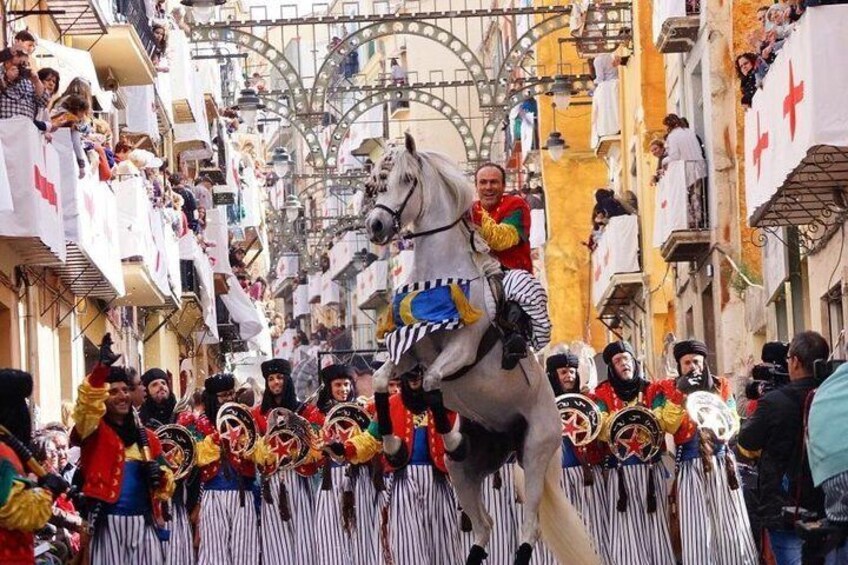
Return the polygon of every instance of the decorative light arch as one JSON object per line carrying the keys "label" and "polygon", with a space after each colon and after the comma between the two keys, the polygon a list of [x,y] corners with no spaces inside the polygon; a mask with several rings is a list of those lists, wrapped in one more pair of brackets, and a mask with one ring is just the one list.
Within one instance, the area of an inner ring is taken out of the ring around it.
{"label": "decorative light arch", "polygon": [[286,85],[294,110],[298,114],[308,112],[308,94],[295,67],[283,53],[279,51],[266,41],[252,34],[233,28],[227,28],[196,26],[191,29],[191,39],[195,42],[228,42],[244,47],[256,53],[266,59],[280,74]]}
{"label": "decorative light arch", "polygon": [[500,67],[497,74],[494,100],[496,104],[503,104],[507,95],[506,89],[509,83],[509,74],[520,65],[530,50],[542,39],[551,33],[570,26],[570,10],[546,19],[529,28],[513,45]]}
{"label": "decorative light arch", "polygon": [[347,55],[364,43],[389,35],[413,35],[429,39],[451,49],[459,58],[475,82],[481,107],[493,104],[493,95],[485,68],[475,53],[460,39],[449,31],[432,24],[414,20],[400,21],[375,23],[362,28],[344,38],[326,57],[315,79],[309,108],[312,115],[323,111],[327,94],[332,78],[338,71],[339,67]]}
{"label": "decorative light arch", "polygon": [[318,166],[323,167],[325,162],[325,155],[320,143],[319,138],[315,131],[295,116],[287,104],[281,103],[278,98],[266,95],[259,95],[268,110],[280,116],[292,125],[306,142],[314,163]]}
{"label": "decorative light arch", "polygon": [[484,126],[479,146],[480,160],[488,160],[491,152],[491,145],[493,141],[494,135],[497,131],[500,123],[509,113],[511,109],[529,99],[545,93],[549,90],[549,85],[553,83],[553,78],[544,79],[513,92],[509,97],[504,99],[503,103],[492,113]]}
{"label": "decorative light arch", "polygon": [[452,123],[460,135],[465,149],[467,162],[479,160],[476,141],[467,122],[458,111],[445,100],[429,92],[416,89],[406,89],[400,88],[392,91],[374,93],[353,105],[341,118],[331,134],[326,156],[326,167],[331,168],[336,166],[338,159],[338,152],[342,142],[353,123],[371,108],[387,103],[404,101],[421,103],[438,111]]}

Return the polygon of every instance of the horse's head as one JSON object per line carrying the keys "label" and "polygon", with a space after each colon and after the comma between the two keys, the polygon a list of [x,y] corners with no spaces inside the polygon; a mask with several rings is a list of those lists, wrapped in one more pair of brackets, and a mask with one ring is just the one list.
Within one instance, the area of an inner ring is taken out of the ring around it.
{"label": "horse's head", "polygon": [[416,150],[414,138],[407,133],[405,137],[405,146],[391,149],[385,153],[375,166],[371,177],[366,184],[366,195],[375,204],[364,222],[372,242],[382,245],[388,243],[403,227],[413,223],[423,210],[423,198],[420,183],[422,168],[422,161]]}

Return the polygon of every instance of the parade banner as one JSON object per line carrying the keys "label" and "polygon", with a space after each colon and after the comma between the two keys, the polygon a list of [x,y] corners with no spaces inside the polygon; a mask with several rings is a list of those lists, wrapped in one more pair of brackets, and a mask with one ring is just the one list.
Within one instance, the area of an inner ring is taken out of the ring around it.
{"label": "parade banner", "polygon": [[282,333],[274,342],[274,357],[278,358],[291,359],[294,352],[294,339],[296,335],[296,331],[293,329],[285,329]]}
{"label": "parade banner", "polygon": [[322,278],[321,305],[329,305],[338,304],[340,300],[340,293],[338,285],[328,273],[323,273]]}
{"label": "parade banner", "polygon": [[213,245],[207,248],[207,253],[211,260],[212,269],[213,273],[227,274],[231,273],[228,251],[229,250],[227,221],[225,210],[219,206],[207,211],[207,223],[204,232],[204,236],[205,240]]}
{"label": "parade banner", "polygon": [[[45,141],[30,119],[21,117],[0,120],[0,142],[2,146],[8,183],[11,188],[12,210],[0,211],[0,236],[19,238],[38,238],[55,258],[55,262],[65,261],[66,255],[58,156],[54,147]],[[53,259],[45,260],[53,264]]]}
{"label": "parade banner", "polygon": [[322,288],[322,277],[320,273],[308,274],[308,298],[310,303],[320,303]]}
{"label": "parade banner", "polygon": [[[78,178],[78,166],[75,157],[69,128],[62,128],[53,134],[53,140],[59,160],[65,236],[67,243],[74,247],[69,249],[69,255],[77,251],[83,255],[86,261],[98,270],[117,296],[121,296],[125,292],[119,245],[114,245],[118,231],[117,204],[112,188],[105,182],[100,181],[95,170],[93,174],[90,167],[83,179]],[[91,296],[104,297],[97,292],[93,292]],[[69,276],[74,277],[77,273],[71,272]]]}
{"label": "parade banner", "polygon": [[592,297],[593,303],[596,307],[612,282],[612,277],[618,274],[639,272],[639,232],[638,215],[625,215],[611,218],[595,250],[592,254]]}
{"label": "parade banner", "polygon": [[[848,26],[848,7],[836,5],[808,9],[792,34],[785,42],[765,77],[763,87],[754,95],[752,107],[745,114],[745,156],[746,204],[749,219],[783,187],[794,177],[798,183],[821,183],[830,177],[829,169],[835,174],[843,175],[837,156],[827,155],[827,146],[840,147],[843,153],[848,145],[848,106],[844,101],[844,93],[848,91],[848,72],[834,72],[834,62],[844,59],[845,31]],[[839,183],[833,179],[834,187]]]}
{"label": "parade banner", "polygon": [[382,260],[378,260],[373,262],[365,269],[356,276],[356,287],[357,303],[361,308],[365,308],[369,306],[373,307],[372,300],[378,295],[388,290],[388,261]]}
{"label": "parade banner", "polygon": [[686,173],[687,161],[673,161],[668,164],[664,173],[656,187],[656,199],[653,247],[660,248],[669,237],[673,231],[684,230],[688,229],[687,204],[687,192]]}
{"label": "parade banner", "polygon": [[294,287],[292,295],[293,307],[293,314],[295,318],[305,317],[310,315],[309,290],[307,285],[301,284]]}
{"label": "parade banner", "polygon": [[399,287],[410,282],[409,278],[412,268],[414,256],[414,251],[411,249],[400,250],[395,256],[390,258],[390,270],[392,287],[395,288]]}
{"label": "parade banner", "polygon": [[265,319],[259,315],[250,298],[242,288],[238,280],[233,274],[228,275],[229,293],[219,295],[230,313],[232,321],[238,324],[241,339],[245,340],[249,340],[259,334],[267,323]]}
{"label": "parade banner", "polygon": [[11,186],[9,182],[2,145],[0,143],[0,212],[9,211],[13,211],[13,203]]}
{"label": "parade banner", "polygon": [[297,278],[299,273],[299,255],[296,253],[283,253],[278,260],[276,270],[277,279],[280,281]]}

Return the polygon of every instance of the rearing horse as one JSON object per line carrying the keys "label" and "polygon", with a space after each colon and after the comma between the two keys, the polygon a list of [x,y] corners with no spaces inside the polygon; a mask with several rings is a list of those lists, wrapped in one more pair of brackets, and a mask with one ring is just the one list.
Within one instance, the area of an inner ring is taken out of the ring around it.
{"label": "rearing horse", "polygon": [[[446,155],[416,150],[413,138],[407,134],[405,148],[390,149],[377,165],[367,191],[374,204],[365,221],[372,242],[385,244],[405,230],[412,232],[405,236],[416,238],[410,281],[461,280],[466,291],[464,309],[475,311],[477,320],[449,330],[437,330],[408,339],[402,354],[382,366],[374,375],[379,425],[388,432],[383,436],[383,449],[388,457],[396,456],[402,444],[386,424],[388,381],[420,364],[424,369],[424,387],[428,392],[441,391],[444,405],[460,414],[456,427],[436,427],[442,433],[449,456],[447,466],[460,503],[471,520],[475,541],[465,563],[481,564],[485,558],[493,521],[484,507],[481,490],[483,479],[499,468],[513,450],[526,477],[521,544],[515,553],[515,565],[528,565],[539,533],[560,562],[577,565],[599,563],[578,514],[568,502],[559,484],[560,466],[561,423],[552,392],[541,366],[531,355],[510,372],[501,368],[501,341],[489,339],[496,307],[485,274],[498,265],[484,252],[477,252],[484,245],[465,219],[475,193],[465,174]],[[461,378],[451,379],[462,371]]]}

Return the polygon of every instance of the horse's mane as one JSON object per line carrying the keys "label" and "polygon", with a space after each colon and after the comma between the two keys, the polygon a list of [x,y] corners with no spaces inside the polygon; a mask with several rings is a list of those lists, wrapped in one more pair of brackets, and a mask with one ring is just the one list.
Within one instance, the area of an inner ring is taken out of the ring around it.
{"label": "horse's mane", "polygon": [[399,175],[394,179],[401,178],[405,175],[421,176],[421,186],[426,194],[439,184],[444,184],[458,211],[463,213],[471,207],[475,194],[474,189],[466,173],[449,157],[443,153],[432,151],[417,151],[414,155],[405,150],[399,150],[394,157],[395,164],[392,171],[392,175]]}

